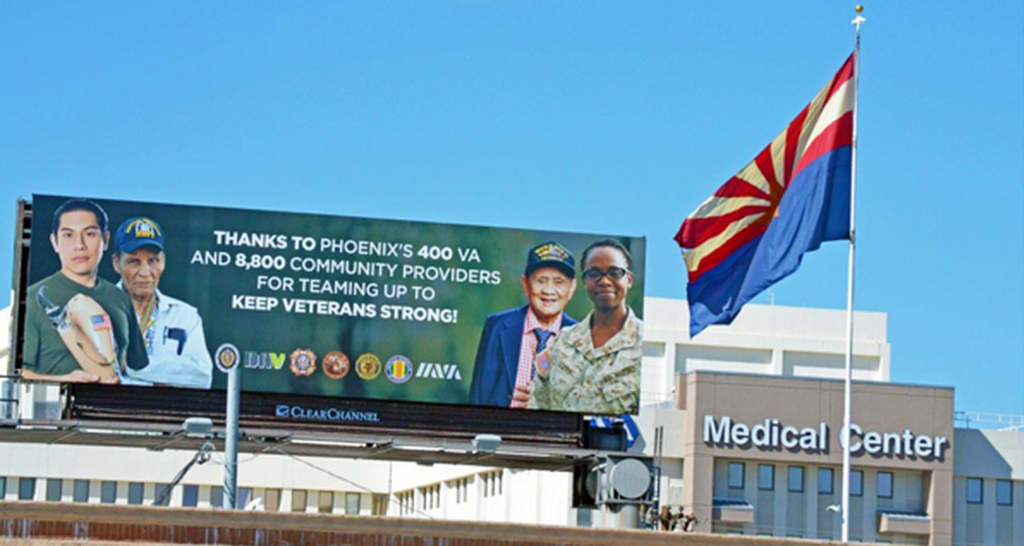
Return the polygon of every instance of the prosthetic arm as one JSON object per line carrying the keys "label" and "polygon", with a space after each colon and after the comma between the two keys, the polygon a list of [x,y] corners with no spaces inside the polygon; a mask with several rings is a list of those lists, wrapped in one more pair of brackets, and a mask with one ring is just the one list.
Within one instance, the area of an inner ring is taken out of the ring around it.
{"label": "prosthetic arm", "polygon": [[109,314],[91,297],[80,294],[73,296],[63,308],[45,296],[45,285],[37,294],[37,302],[42,308],[65,344],[82,369],[100,377],[100,381],[107,381],[122,375],[121,365],[117,362],[117,347],[113,332],[113,326]]}

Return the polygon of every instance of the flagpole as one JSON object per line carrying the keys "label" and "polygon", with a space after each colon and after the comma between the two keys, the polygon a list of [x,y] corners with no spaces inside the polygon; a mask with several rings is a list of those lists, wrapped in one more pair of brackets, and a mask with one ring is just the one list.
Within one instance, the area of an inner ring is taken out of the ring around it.
{"label": "flagpole", "polygon": [[853,118],[851,152],[851,178],[848,280],[847,309],[847,343],[845,365],[844,400],[844,410],[843,427],[841,432],[843,443],[843,476],[841,518],[841,542],[849,543],[850,507],[850,428],[852,417],[852,379],[853,357],[853,318],[855,235],[855,205],[857,154],[857,104],[859,97],[860,27],[865,20],[861,15],[864,6],[858,4],[855,9],[857,15],[852,22],[856,29],[856,42],[854,54],[853,85],[855,101],[853,111]]}

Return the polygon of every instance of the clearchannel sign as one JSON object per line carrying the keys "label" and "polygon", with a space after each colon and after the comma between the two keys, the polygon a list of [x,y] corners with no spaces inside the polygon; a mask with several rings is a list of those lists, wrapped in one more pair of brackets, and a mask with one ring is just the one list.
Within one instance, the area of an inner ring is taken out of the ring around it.
{"label": "clearchannel sign", "polygon": [[[133,387],[152,385],[224,390],[229,370],[239,371],[243,391],[345,398],[613,414],[632,413],[638,408],[642,334],[645,240],[633,237],[468,226],[36,195],[31,205],[38,229],[32,231],[21,372],[26,380],[63,382],[102,381]],[[575,342],[590,339],[588,316],[618,313],[622,328],[600,351],[578,351]],[[579,369],[599,370],[587,375],[603,380],[573,381]]]}
{"label": "clearchannel sign", "polygon": [[[764,450],[778,450],[801,451],[811,454],[829,454],[830,429],[827,423],[821,421],[817,427],[799,427],[783,424],[779,419],[769,418],[752,426],[734,421],[728,415],[717,419],[712,415],[705,415],[703,425],[703,442],[711,446],[733,448],[753,447]],[[865,431],[862,427],[854,423],[850,427],[851,444],[850,451],[853,456],[867,455],[903,458],[918,458],[926,460],[942,460],[946,449],[950,447],[950,440],[943,436],[934,437],[915,433],[909,429],[898,432]],[[840,448],[845,448],[844,438],[845,431],[840,429]]]}
{"label": "clearchannel sign", "polygon": [[320,407],[314,408],[297,405],[278,404],[275,409],[275,416],[279,418],[286,418],[326,422],[351,423],[381,423],[380,417],[377,412],[335,408],[336,407]]}

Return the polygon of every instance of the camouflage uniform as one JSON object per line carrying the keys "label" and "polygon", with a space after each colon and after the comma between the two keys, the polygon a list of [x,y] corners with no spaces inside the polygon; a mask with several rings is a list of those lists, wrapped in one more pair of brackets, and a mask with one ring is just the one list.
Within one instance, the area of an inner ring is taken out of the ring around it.
{"label": "camouflage uniform", "polygon": [[625,323],[620,331],[600,348],[594,347],[590,328],[592,313],[577,324],[562,331],[547,352],[547,365],[538,364],[538,372],[533,385],[528,407],[535,409],[570,411],[599,414],[636,414],[639,401],[643,322],[629,309]]}

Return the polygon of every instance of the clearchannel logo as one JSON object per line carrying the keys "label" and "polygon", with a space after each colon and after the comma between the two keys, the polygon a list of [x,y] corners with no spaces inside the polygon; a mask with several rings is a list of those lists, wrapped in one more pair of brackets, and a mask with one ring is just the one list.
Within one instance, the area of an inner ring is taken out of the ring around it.
{"label": "clearchannel logo", "polygon": [[357,422],[380,423],[380,416],[376,411],[348,410],[333,407],[321,408],[309,408],[299,405],[278,404],[275,409],[275,415],[279,418],[289,418],[328,422]]}

